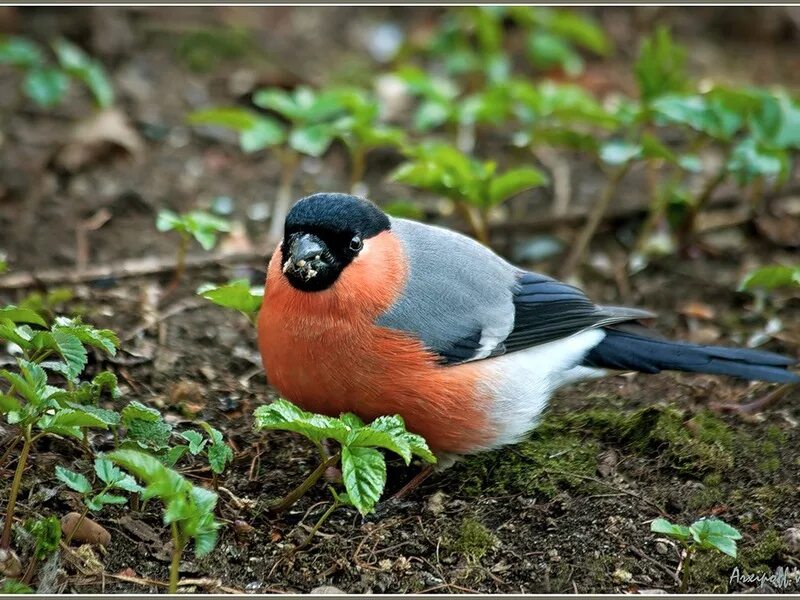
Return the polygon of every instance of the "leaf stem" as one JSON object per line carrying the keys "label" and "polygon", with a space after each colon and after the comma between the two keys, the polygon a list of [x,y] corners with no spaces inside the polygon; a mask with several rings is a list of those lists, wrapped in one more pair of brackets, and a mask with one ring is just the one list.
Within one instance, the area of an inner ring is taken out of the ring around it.
{"label": "leaf stem", "polygon": [[268,507],[268,510],[273,513],[277,513],[284,512],[296,503],[322,476],[326,469],[336,464],[340,457],[340,452],[338,452],[319,465],[307,478],[306,480],[293,490],[283,499]]}
{"label": "leaf stem", "polygon": [[470,227],[476,239],[486,246],[490,246],[490,237],[485,215],[466,202],[461,200],[456,200],[454,205],[466,220]]}
{"label": "leaf stem", "polygon": [[26,466],[27,460],[31,446],[31,426],[27,425],[23,433],[23,437],[24,441],[9,494],[4,526],[2,534],[0,538],[0,548],[9,549],[10,545],[15,506],[18,493],[20,488],[22,476]]}
{"label": "leaf stem", "polygon": [[187,232],[181,232],[180,236],[180,240],[176,256],[176,267],[172,282],[170,286],[171,288],[175,288],[183,277],[190,239],[190,234]]}
{"label": "leaf stem", "polygon": [[358,184],[363,182],[366,166],[366,152],[362,146],[358,145],[353,148],[350,153],[351,160],[350,189],[351,193],[355,193]]}
{"label": "leaf stem", "polygon": [[328,519],[330,516],[341,504],[338,500],[334,500],[330,507],[326,510],[320,518],[315,524],[304,541],[299,546],[295,548],[295,552],[307,546],[312,540],[314,536],[321,527]]}
{"label": "leaf stem", "polygon": [[681,581],[679,591],[681,593],[685,593],[688,588],[689,580],[690,574],[689,576],[691,557],[695,547],[692,545],[687,547],[684,557],[683,562],[681,573]]}
{"label": "leaf stem", "polygon": [[271,218],[271,222],[268,234],[268,239],[270,244],[277,243],[282,237],[285,218],[288,212],[292,202],[292,189],[298,164],[300,159],[299,154],[293,150],[287,148],[282,151],[282,167],[279,187]]}
{"label": "leaf stem", "polygon": [[170,570],[169,586],[168,591],[171,594],[175,594],[177,591],[179,576],[180,563],[183,551],[186,543],[179,531],[177,523],[173,521],[172,526],[172,530],[173,552]]}
{"label": "leaf stem", "polygon": [[694,203],[689,206],[687,213],[681,224],[678,233],[681,248],[685,250],[692,240],[696,227],[696,223],[699,215],[704,209],[712,197],[718,186],[722,184],[728,174],[726,161],[716,174],[707,180],[697,197]]}
{"label": "leaf stem", "polygon": [[577,267],[581,263],[587,248],[615,196],[619,184],[632,166],[632,160],[619,167],[611,174],[602,194],[590,212],[586,222],[564,263],[561,272],[561,277],[566,278],[572,275]]}
{"label": "leaf stem", "polygon": [[85,506],[78,520],[75,525],[72,529],[68,534],[65,540],[65,543],[68,547],[75,533],[80,527],[84,521],[87,515],[88,511],[88,506]]}

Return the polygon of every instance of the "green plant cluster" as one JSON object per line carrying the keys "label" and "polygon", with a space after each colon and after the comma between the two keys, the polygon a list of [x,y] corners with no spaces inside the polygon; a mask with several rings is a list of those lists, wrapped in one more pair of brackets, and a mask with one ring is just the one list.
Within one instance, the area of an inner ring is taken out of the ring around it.
{"label": "green plant cluster", "polygon": [[23,73],[22,90],[26,97],[41,107],[48,108],[57,105],[66,97],[72,81],[78,82],[88,89],[97,107],[104,108],[110,107],[114,101],[114,93],[113,88],[100,62],[90,56],[74,44],[64,39],[57,39],[51,45],[52,57],[38,44],[26,37],[0,37],[0,65],[7,65],[17,68]]}

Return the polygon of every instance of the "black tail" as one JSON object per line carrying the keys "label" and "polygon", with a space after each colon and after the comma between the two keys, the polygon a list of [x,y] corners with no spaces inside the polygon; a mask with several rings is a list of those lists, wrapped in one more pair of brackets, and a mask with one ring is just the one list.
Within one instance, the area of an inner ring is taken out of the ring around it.
{"label": "black tail", "polygon": [[646,373],[657,373],[663,370],[672,370],[699,373],[727,375],[750,380],[758,380],[779,383],[800,383],[800,376],[789,371],[788,367],[796,363],[793,359],[769,352],[747,349],[690,344],[648,337],[614,329],[605,329],[606,337],[586,355],[583,365],[587,366],[620,370],[633,370]]}

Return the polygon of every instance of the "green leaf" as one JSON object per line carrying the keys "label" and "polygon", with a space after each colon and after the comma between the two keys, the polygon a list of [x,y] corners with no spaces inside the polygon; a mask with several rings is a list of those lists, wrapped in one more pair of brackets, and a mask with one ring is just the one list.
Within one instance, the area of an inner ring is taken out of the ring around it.
{"label": "green leaf", "polygon": [[158,457],[164,465],[171,468],[175,466],[180,459],[185,455],[188,450],[187,446],[180,445],[170,448],[164,453],[159,454]]}
{"label": "green leaf", "polygon": [[646,103],[665,93],[684,91],[688,84],[688,77],[685,70],[686,56],[686,50],[674,42],[668,28],[660,27],[642,42],[634,69],[641,97]]}
{"label": "green leaf", "polygon": [[60,69],[45,67],[36,67],[26,73],[22,86],[26,96],[40,106],[47,108],[56,105],[61,102],[68,90],[69,86],[69,78]]}
{"label": "green leaf", "polygon": [[569,75],[575,76],[583,71],[583,61],[580,55],[568,42],[558,35],[542,31],[536,31],[529,36],[527,46],[527,55],[534,66],[540,69],[550,69],[554,67],[560,67]]}
{"label": "green leaf", "polygon": [[194,536],[195,546],[195,554],[198,558],[207,555],[216,547],[218,536],[217,528],[210,530],[204,530],[199,532]]}
{"label": "green leaf", "polygon": [[768,148],[759,144],[754,138],[750,137],[743,140],[736,145],[731,153],[730,159],[727,166],[729,171],[734,174],[739,184],[746,184],[761,177],[777,176],[788,171],[788,156],[784,150]]}
{"label": "green leaf", "polygon": [[29,586],[15,579],[4,579],[0,585],[0,594],[35,594],[34,590]]}
{"label": "green leaf", "polygon": [[689,527],[684,526],[671,523],[666,519],[660,517],[651,522],[651,532],[664,534],[679,540],[687,540],[691,537],[691,533]]}
{"label": "green leaf", "polygon": [[35,543],[34,554],[38,560],[43,560],[58,549],[61,538],[61,524],[58,518],[54,516],[50,516],[41,519],[25,521],[24,528],[33,536]]}
{"label": "green leaf", "polygon": [[35,406],[41,406],[49,396],[47,388],[47,376],[44,370],[37,364],[22,359],[18,359],[19,374],[5,370],[0,370],[0,376],[11,384],[19,395]]}
{"label": "green leaf", "polygon": [[88,414],[99,422],[103,423],[108,426],[114,426],[120,423],[120,415],[113,411],[90,405],[86,405],[69,402],[68,401],[67,406],[74,410]]}
{"label": "green leaf", "polygon": [[193,455],[197,455],[201,453],[205,447],[207,440],[198,432],[189,430],[191,431],[183,432],[179,435],[189,442],[189,452]]}
{"label": "green leaf", "polygon": [[689,528],[693,539],[697,543],[704,549],[716,549],[734,558],[737,556],[737,550],[736,541],[742,537],[739,531],[734,528],[723,521],[715,518],[703,518],[693,523]]}
{"label": "green leaf", "polygon": [[19,308],[11,304],[0,309],[0,320],[7,319],[15,323],[26,323],[38,325],[42,327],[47,327],[47,325],[43,318],[37,313],[35,311],[24,308]]}
{"label": "green leaf", "polygon": [[175,498],[185,497],[192,487],[190,483],[178,473],[163,465],[157,458],[140,451],[128,449],[121,449],[108,454],[107,458],[127,470],[138,479],[147,484],[143,494],[145,500],[154,497],[158,497],[167,502]]}
{"label": "green leaf", "polygon": [[262,304],[264,291],[263,287],[254,287],[245,279],[233,281],[225,285],[215,287],[209,284],[198,289],[198,294],[216,304],[223,307],[239,311],[249,316],[258,313]]}
{"label": "green leaf", "polygon": [[421,103],[414,115],[414,128],[420,131],[429,131],[438,127],[449,121],[455,115],[454,106],[447,101],[432,99]]}
{"label": "green leaf", "polygon": [[67,367],[67,374],[69,378],[74,380],[83,372],[88,360],[88,356],[86,350],[80,340],[72,334],[54,327],[53,332],[39,332],[34,338],[34,343],[40,344],[42,348],[49,348],[55,350],[63,359]]}
{"label": "green leaf", "polygon": [[225,232],[230,231],[230,223],[226,220],[205,212],[199,211],[193,211],[180,216],[185,228],[206,251],[211,250],[216,243],[216,234],[220,232]]}
{"label": "green leaf", "polygon": [[209,463],[214,473],[221,474],[225,469],[226,465],[232,462],[234,457],[232,449],[226,443],[215,443],[208,447],[208,457]]}
{"label": "green leaf", "polygon": [[373,448],[354,447],[344,446],[342,450],[342,471],[343,481],[350,500],[363,516],[372,512],[384,489],[386,478],[386,465],[382,454],[377,450]]}
{"label": "green leaf", "polygon": [[542,172],[534,168],[524,167],[506,171],[492,179],[489,188],[489,194],[488,201],[490,205],[497,205],[505,201],[519,193],[530,188],[542,186],[548,184],[548,177]]}
{"label": "green leaf", "polygon": [[413,202],[398,200],[381,206],[386,214],[396,217],[417,220],[423,220],[425,217],[425,212],[421,206]]}
{"label": "green leaf", "polygon": [[38,426],[45,430],[49,430],[52,428],[63,428],[84,427],[104,429],[108,429],[108,424],[101,418],[81,409],[65,408],[57,411],[52,415],[48,415],[44,417],[38,422]]}
{"label": "green leaf", "polygon": [[125,476],[120,469],[114,466],[112,462],[106,458],[102,457],[95,458],[94,467],[95,471],[100,480],[109,485],[121,480]]}
{"label": "green leaf", "polygon": [[302,110],[288,92],[278,88],[270,88],[257,91],[253,96],[253,103],[258,107],[274,111],[289,120],[295,122],[299,121],[302,117]]}
{"label": "green leaf", "polygon": [[104,505],[111,504],[121,505],[127,503],[127,497],[106,493],[102,493],[93,497],[90,501],[92,505],[89,509],[96,511],[101,509]]}
{"label": "green leaf", "polygon": [[149,421],[134,419],[127,423],[126,439],[134,441],[140,446],[144,448],[151,448],[157,450],[166,448],[168,446],[172,431],[172,426],[163,420],[153,421]]}
{"label": "green leaf", "polygon": [[243,151],[247,153],[251,153],[283,143],[286,138],[286,134],[283,128],[278,123],[273,120],[261,117],[248,129],[240,133],[240,146]]}
{"label": "green leaf", "polygon": [[602,145],[600,151],[600,157],[602,161],[610,165],[619,166],[627,163],[630,161],[640,157],[642,153],[642,146],[634,143],[618,140],[612,140]]}
{"label": "green leaf", "polygon": [[7,414],[7,413],[20,411],[22,407],[18,400],[14,397],[6,394],[0,394],[0,414]]}
{"label": "green leaf", "polygon": [[84,494],[91,492],[92,487],[88,479],[83,475],[57,465],[55,469],[56,477],[74,491]]}
{"label": "green leaf", "polygon": [[705,96],[694,94],[689,95],[679,94],[666,94],[652,101],[651,108],[657,120],[662,123],[671,123],[685,126],[714,138],[726,141],[732,139],[744,123],[743,115],[730,109],[721,100],[710,95]]}
{"label": "green leaf", "polygon": [[[116,333],[108,329],[97,329],[90,325],[81,322],[80,319],[72,319],[64,317],[56,317],[54,322],[53,331],[58,331],[69,334],[74,336],[84,344],[100,349],[112,356],[116,355],[116,351],[120,344],[120,341]],[[109,391],[113,391],[107,382],[103,383]],[[116,385],[116,377],[114,381]]]}
{"label": "green leaf", "polygon": [[800,287],[800,264],[794,267],[782,265],[775,265],[760,268],[749,274],[743,279],[739,286],[739,290],[746,290],[763,289],[769,291],[779,288],[795,288]]}
{"label": "green leaf", "polygon": [[0,39],[0,64],[22,67],[34,67],[40,65],[44,62],[42,53],[38,45],[28,39],[21,37],[10,36]]}
{"label": "green leaf", "polygon": [[114,100],[113,89],[100,63],[90,57],[79,47],[63,39],[58,39],[52,45],[61,66],[69,74],[83,82],[92,94],[97,105],[102,108],[106,108],[112,105]]}
{"label": "green leaf", "polygon": [[313,124],[293,129],[289,136],[289,145],[298,152],[314,157],[320,157],[329,149],[334,137],[335,131],[331,125],[327,124]]}
{"label": "green leaf", "polygon": [[161,413],[157,409],[149,407],[135,400],[129,403],[122,411],[122,418],[123,424],[127,425],[134,420],[139,420],[151,422],[158,421],[162,419]]}
{"label": "green leaf", "polygon": [[272,403],[259,407],[254,413],[256,429],[273,429],[291,431],[299,433],[314,441],[318,442],[325,438],[331,438],[343,444],[349,432],[349,428],[337,419],[304,411],[286,400],[279,399]]}

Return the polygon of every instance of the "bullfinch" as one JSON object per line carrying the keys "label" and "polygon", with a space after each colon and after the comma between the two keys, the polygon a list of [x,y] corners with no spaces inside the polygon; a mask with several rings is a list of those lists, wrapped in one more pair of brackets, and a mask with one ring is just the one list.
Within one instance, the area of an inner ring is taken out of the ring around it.
{"label": "bullfinch", "polygon": [[382,415],[401,414],[409,430],[423,436],[440,457],[474,453],[518,442],[536,426],[552,394],[562,386],[617,371],[656,373],[665,370],[715,374],[780,383],[799,382],[800,377],[787,369],[796,361],[770,352],[675,342],[662,338],[639,322],[654,315],[639,309],[596,305],[578,288],[514,266],[478,242],[450,230],[390,216],[368,200],[344,194],[318,193],[299,200],[286,217],[284,236],[269,262],[264,298],[258,321],[259,347],[269,382],[287,399],[310,411],[334,416],[351,411],[367,421]]}

